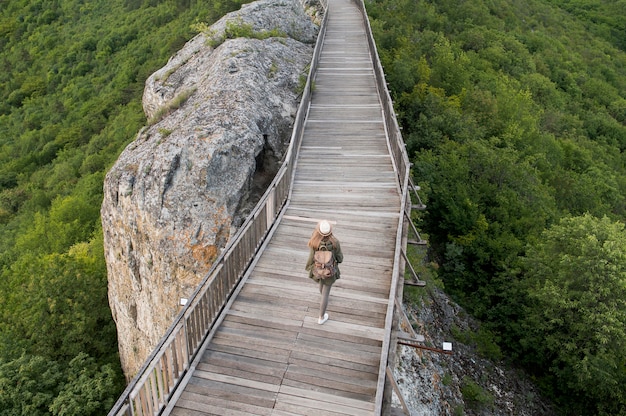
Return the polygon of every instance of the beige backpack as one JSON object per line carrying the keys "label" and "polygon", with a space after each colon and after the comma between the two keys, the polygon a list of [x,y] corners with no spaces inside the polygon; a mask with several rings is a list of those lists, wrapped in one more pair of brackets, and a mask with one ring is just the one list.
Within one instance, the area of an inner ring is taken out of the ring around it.
{"label": "beige backpack", "polygon": [[326,279],[335,275],[336,269],[336,261],[332,251],[328,249],[327,245],[323,242],[315,252],[314,254],[313,277],[320,279]]}

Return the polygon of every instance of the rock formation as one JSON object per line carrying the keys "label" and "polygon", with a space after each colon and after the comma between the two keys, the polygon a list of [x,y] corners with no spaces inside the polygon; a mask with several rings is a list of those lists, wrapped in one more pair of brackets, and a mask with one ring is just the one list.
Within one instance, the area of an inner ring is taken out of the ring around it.
{"label": "rock formation", "polygon": [[[471,318],[465,311],[441,290],[433,285],[422,290],[421,303],[404,303],[404,308],[417,333],[425,337],[424,345],[442,349],[442,342],[453,342],[452,356],[398,344],[394,375],[411,416],[449,415],[486,416],[553,416],[558,413],[551,402],[543,397],[528,375],[512,367],[492,349],[496,346],[488,344],[480,346],[470,338],[480,329],[480,323]],[[394,394],[393,407],[400,409],[401,405]]]}
{"label": "rock formation", "polygon": [[[189,297],[255,202],[255,190],[263,190],[275,173],[289,140],[299,98],[298,90],[308,70],[318,29],[297,0],[263,0],[243,6],[239,11],[227,15],[186,44],[166,65],[147,80],[142,104],[149,123],[122,153],[106,177],[101,211],[109,285],[109,302],[117,327],[122,366],[128,379],[134,375],[180,311],[180,299]],[[249,37],[238,37],[243,32]]]}

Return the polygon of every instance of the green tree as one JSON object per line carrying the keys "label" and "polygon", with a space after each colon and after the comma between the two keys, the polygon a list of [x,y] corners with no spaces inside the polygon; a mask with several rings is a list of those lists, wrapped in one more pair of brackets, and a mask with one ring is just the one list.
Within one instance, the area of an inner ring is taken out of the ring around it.
{"label": "green tree", "polygon": [[433,251],[432,255],[441,265],[440,272],[448,291],[453,294],[467,307],[481,319],[492,317],[498,325],[508,325],[507,318],[512,312],[505,312],[515,301],[508,292],[514,288],[509,284],[516,277],[510,273],[517,268],[517,257],[524,252],[525,241],[530,237],[538,235],[557,215],[550,188],[537,179],[532,164],[534,158],[526,159],[524,155],[512,149],[493,149],[488,142],[471,142],[463,144],[448,141],[436,151],[420,152],[415,159],[414,173],[428,194],[428,208],[423,217],[423,226],[429,230],[429,241]]}
{"label": "green tree", "polygon": [[99,214],[102,197],[102,182],[106,171],[146,122],[141,103],[145,79],[157,69],[193,35],[192,23],[201,20],[211,22],[243,4],[242,0],[225,0],[206,2],[183,0],[0,0],[0,367],[0,414],[12,415],[55,414],[104,414],[123,387],[115,327],[108,304],[106,273]]}
{"label": "green tree", "polygon": [[106,291],[106,275],[102,253],[101,232],[88,243],[80,243],[72,247],[67,254],[50,254],[46,256],[24,255],[2,276],[13,283],[5,295],[4,318],[0,328],[4,333],[12,334],[15,339],[22,340],[23,348],[34,354],[62,361],[71,359],[81,352],[85,352],[108,363],[115,363],[117,356],[115,327],[108,306]]}
{"label": "green tree", "polygon": [[[429,238],[432,257],[449,293],[493,331],[505,354],[520,352],[527,288],[517,283],[524,278],[520,263],[531,241],[537,241],[543,230],[564,216],[590,214],[624,222],[626,211],[625,127],[626,55],[619,47],[624,45],[623,0],[616,2],[573,0],[524,0],[513,2],[502,0],[460,2],[453,0],[368,0],[366,5],[382,62],[411,160],[415,180],[422,188],[421,196],[429,207],[420,217],[420,226]],[[576,397],[580,392],[564,383],[558,393],[565,397]],[[527,354],[525,363],[531,367],[545,365],[538,355]],[[586,397],[592,407],[601,402],[600,395]],[[538,345],[546,341],[537,335]]]}
{"label": "green tree", "polygon": [[51,414],[57,416],[85,416],[90,415],[94,416],[106,414],[114,404],[116,399],[110,393],[119,389],[121,378],[110,364],[100,366],[95,359],[81,352],[70,362],[67,371],[67,378],[58,395],[50,405]]}
{"label": "green tree", "polygon": [[18,359],[6,362],[0,360],[0,410],[4,416],[97,416],[106,414],[113,405],[116,398],[112,393],[120,390],[124,379],[111,364],[99,365],[95,359],[84,353],[80,353],[65,366],[41,356],[23,354]]}
{"label": "green tree", "polygon": [[554,390],[562,394],[574,394],[580,400],[569,400],[563,406],[572,406],[575,413],[596,414],[624,414],[626,410],[626,339],[626,235],[624,223],[612,221],[606,217],[600,219],[587,214],[579,217],[565,218],[542,234],[540,238],[528,248],[524,261],[525,286],[528,292],[528,301],[524,325],[525,337],[520,341],[531,353],[532,360],[545,369],[552,380]]}
{"label": "green tree", "polygon": [[0,409],[3,415],[10,416],[46,416],[50,414],[49,406],[58,392],[58,386],[61,382],[63,377],[63,370],[55,361],[51,361],[39,356],[30,356],[25,354],[17,359],[6,362],[0,359]]}

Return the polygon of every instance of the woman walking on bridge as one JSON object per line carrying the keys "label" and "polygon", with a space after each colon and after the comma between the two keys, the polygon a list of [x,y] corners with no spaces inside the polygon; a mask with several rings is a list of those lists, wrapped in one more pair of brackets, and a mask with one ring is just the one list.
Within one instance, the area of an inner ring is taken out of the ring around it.
{"label": "woman walking on bridge", "polygon": [[319,288],[321,296],[318,324],[324,324],[328,319],[328,313],[326,313],[329,297],[330,290],[334,282],[340,278],[340,272],[338,266],[343,260],[343,256],[339,242],[332,232],[332,226],[328,221],[324,220],[317,224],[308,243],[310,249],[310,253],[305,268],[309,273],[309,277],[319,283]]}

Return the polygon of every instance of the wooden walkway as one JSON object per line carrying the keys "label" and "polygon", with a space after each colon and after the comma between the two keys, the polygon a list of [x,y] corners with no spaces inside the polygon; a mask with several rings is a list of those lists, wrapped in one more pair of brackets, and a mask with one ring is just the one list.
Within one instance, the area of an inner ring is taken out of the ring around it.
{"label": "wooden walkway", "polygon": [[[401,197],[386,139],[384,123],[361,14],[351,0],[330,0],[329,19],[311,105],[297,162],[291,197],[275,231],[245,277],[217,328],[210,335],[165,413],[175,415],[371,415],[374,411],[397,231]],[[323,326],[317,323],[320,296],[317,285],[308,278],[304,267],[308,254],[307,242],[316,223],[321,218],[335,223],[335,235],[340,239],[345,258],[341,268],[342,278],[332,287],[328,309],[329,319]]]}

